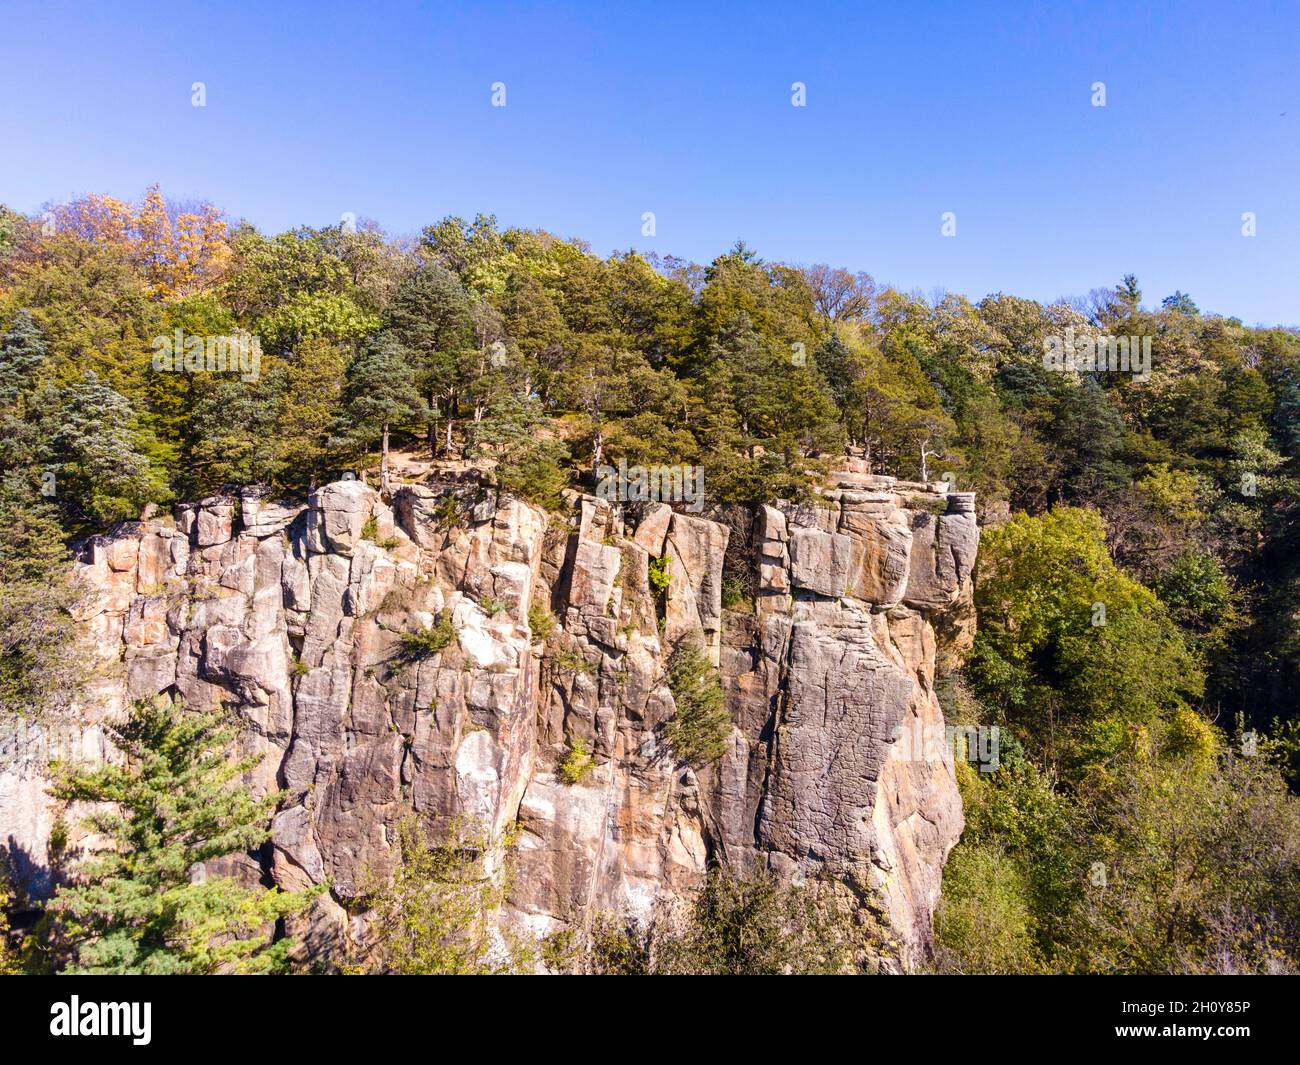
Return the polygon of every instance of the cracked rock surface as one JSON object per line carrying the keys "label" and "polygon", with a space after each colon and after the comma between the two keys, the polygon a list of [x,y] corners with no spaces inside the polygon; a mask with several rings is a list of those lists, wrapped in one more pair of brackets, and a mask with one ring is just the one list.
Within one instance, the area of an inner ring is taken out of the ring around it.
{"label": "cracked rock surface", "polygon": [[[174,516],[129,523],[84,543],[77,569],[95,593],[78,618],[95,677],[74,717],[8,737],[0,764],[0,828],[32,889],[49,891],[44,858],[59,811],[45,794],[44,765],[53,753],[112,759],[101,725],[135,699],[169,691],[197,707],[225,706],[240,717],[244,750],[264,755],[249,781],[255,789],[288,789],[262,857],[265,873],[287,889],[330,880],[303,938],[322,954],[350,923],[342,906],[368,875],[392,868],[397,823],[414,812],[435,831],[466,817],[499,834],[517,825],[510,919],[539,933],[586,926],[602,910],[635,916],[691,892],[711,859],[766,864],[786,876],[830,875],[888,922],[906,965],[926,951],[944,861],[963,824],[949,751],[910,740],[944,733],[935,680],[938,629],[960,644],[970,628],[942,622],[968,614],[978,533],[971,497],[846,469],[814,505],[686,515],[661,504],[621,506],[571,492],[569,514],[559,517],[475,485],[405,485],[386,503],[360,480],[335,481],[293,505],[254,489],[178,507]],[[720,670],[733,726],[729,750],[717,763],[696,769],[676,763],[661,742],[660,727],[676,710],[665,676],[668,652],[681,638],[698,638]],[[416,657],[403,653],[402,634],[430,629],[449,616],[456,636],[444,649]],[[592,751],[595,766],[579,785],[563,784],[557,767],[578,738]],[[657,605],[649,580],[649,563],[666,555],[667,597]],[[544,642],[531,627],[544,612],[556,623]],[[738,579],[746,594],[724,607],[726,581]]]}

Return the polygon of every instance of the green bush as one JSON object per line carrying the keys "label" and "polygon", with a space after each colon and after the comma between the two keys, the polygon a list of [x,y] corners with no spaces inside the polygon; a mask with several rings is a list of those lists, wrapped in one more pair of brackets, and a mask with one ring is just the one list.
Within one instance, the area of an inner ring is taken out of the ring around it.
{"label": "green bush", "polygon": [[684,911],[659,913],[650,923],[626,923],[601,914],[594,923],[587,943],[587,970],[604,975],[772,975],[835,974],[865,971],[868,961],[869,936],[831,883],[810,880],[798,885],[784,884],[768,871],[759,868],[747,874],[719,866],[711,871]]}
{"label": "green bush", "polygon": [[533,600],[530,604],[527,616],[533,639],[539,642],[544,642],[556,628],[556,619],[544,603],[538,600]]}
{"label": "green bush", "polygon": [[569,648],[562,647],[555,650],[551,658],[552,663],[554,668],[562,672],[569,672],[581,674],[588,674],[591,670],[590,662],[579,652]]}
{"label": "green bush", "polygon": [[995,975],[1038,972],[1044,964],[1035,941],[1030,889],[1018,865],[995,844],[963,844],[953,851],[944,869],[942,899],[935,916],[936,967],[940,972]]}
{"label": "green bush", "polygon": [[508,608],[506,603],[491,596],[483,596],[479,601],[480,608],[490,617],[494,617],[507,610]]}
{"label": "green bush", "polygon": [[662,629],[666,618],[667,600],[670,583],[669,556],[665,554],[659,557],[651,559],[648,564],[648,581],[654,601],[656,617]]}
{"label": "green bush", "polygon": [[426,658],[439,653],[451,645],[457,636],[449,612],[444,611],[435,626],[412,632],[401,633],[400,638],[404,657],[416,659]]}
{"label": "green bush", "polygon": [[566,784],[573,785],[581,783],[594,767],[596,763],[586,742],[580,738],[575,738],[572,742],[570,750],[559,766],[559,774]]}
{"label": "green bush", "polygon": [[496,470],[497,483],[501,490],[511,493],[548,510],[559,508],[562,500],[561,492],[568,486],[567,464],[569,450],[558,440],[539,440],[528,438],[512,447],[501,460]]}
{"label": "green bush", "polygon": [[721,603],[724,608],[735,611],[739,611],[750,605],[745,590],[743,582],[739,577],[728,577],[723,580],[721,595]]}
{"label": "green bush", "polygon": [[697,641],[685,640],[675,649],[669,661],[668,682],[676,704],[676,713],[664,724],[664,735],[677,758],[691,765],[699,766],[718,760],[728,749],[733,725],[727,710],[718,672]]}

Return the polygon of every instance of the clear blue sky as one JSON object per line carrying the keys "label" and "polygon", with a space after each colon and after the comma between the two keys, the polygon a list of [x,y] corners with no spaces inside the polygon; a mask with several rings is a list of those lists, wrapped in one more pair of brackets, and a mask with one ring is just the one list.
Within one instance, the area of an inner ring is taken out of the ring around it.
{"label": "clear blue sky", "polygon": [[[950,289],[977,298],[996,290],[1043,299],[1079,294],[1136,272],[1149,302],[1182,288],[1206,309],[1272,325],[1300,323],[1300,4],[969,3],[811,4],[301,3],[88,4],[6,3],[0,7],[0,201],[23,211],[92,190],[135,199],[154,181],[171,197],[205,198],[267,230],[337,222],[344,211],[408,234],[446,214],[496,213],[502,221],[587,238],[598,252],[635,247],[707,261],[742,237],[768,259],[849,266],[906,289]],[[941,213],[957,213],[957,237],[940,237]],[[792,82],[807,83],[807,108],[790,106]],[[657,213],[657,237],[641,237],[641,212]],[[1256,212],[1258,237],[1240,236],[1242,212]],[[207,108],[191,107],[192,82],[207,83]],[[506,83],[507,107],[490,107],[490,85]],[[1092,82],[1106,82],[1107,107],[1090,106]]]}

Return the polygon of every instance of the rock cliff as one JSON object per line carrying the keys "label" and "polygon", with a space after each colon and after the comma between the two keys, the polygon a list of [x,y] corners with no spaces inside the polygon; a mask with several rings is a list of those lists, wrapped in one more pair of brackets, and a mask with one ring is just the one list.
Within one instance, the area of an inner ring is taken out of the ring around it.
{"label": "rock cliff", "polygon": [[[351,921],[343,907],[369,869],[381,872],[393,861],[394,827],[413,811],[437,826],[467,816],[499,833],[517,825],[511,919],[539,932],[582,927],[601,911],[638,915],[696,885],[710,859],[766,863],[784,875],[829,874],[890,927],[904,966],[925,951],[943,863],[963,824],[935,683],[937,628],[959,645],[968,633],[970,581],[978,537],[972,499],[849,469],[812,505],[730,509],[696,517],[659,504],[618,504],[572,495],[568,514],[556,515],[480,487],[472,476],[401,487],[389,504],[356,479],[326,484],[303,505],[282,504],[253,489],[176,508],[175,517],[129,523],[84,544],[78,569],[94,592],[80,616],[95,677],[75,720],[10,736],[0,770],[0,827],[30,884],[39,891],[58,811],[45,796],[41,768],[52,753],[111,758],[98,725],[134,698],[171,691],[198,707],[230,706],[244,722],[244,746],[264,755],[252,784],[289,791],[261,860],[263,871],[286,888],[331,881],[305,933],[310,949],[324,953]],[[698,771],[679,765],[664,748],[659,727],[675,712],[664,670],[671,645],[693,634],[719,665],[734,729],[723,759]],[[436,655],[403,656],[401,634],[432,628],[449,616],[456,638]],[[578,738],[590,747],[597,765],[581,784],[563,784],[556,768]],[[649,579],[651,561],[666,558],[667,594],[657,601]],[[532,629],[549,612],[556,624],[544,641]]]}

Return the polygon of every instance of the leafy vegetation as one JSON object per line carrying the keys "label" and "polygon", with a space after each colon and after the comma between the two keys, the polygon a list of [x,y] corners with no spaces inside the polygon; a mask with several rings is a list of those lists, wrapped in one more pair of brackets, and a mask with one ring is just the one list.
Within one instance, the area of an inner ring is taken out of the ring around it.
{"label": "leafy vegetation", "polygon": [[581,737],[577,737],[572,742],[568,753],[559,765],[559,775],[566,784],[573,785],[581,783],[591,771],[596,764],[588,744]]}
{"label": "leafy vegetation", "polygon": [[391,876],[370,875],[361,900],[371,913],[372,940],[367,956],[350,966],[350,971],[411,975],[484,975],[531,971],[536,960],[534,943],[499,930],[493,920],[509,892],[509,877],[493,876],[485,863],[495,844],[486,832],[465,822],[453,822],[441,841],[431,841],[427,829],[414,816],[397,826],[399,860]]}
{"label": "leafy vegetation", "polygon": [[114,742],[127,758],[126,764],[58,765],[50,792],[62,801],[96,804],[85,825],[106,842],[77,866],[75,881],[60,887],[48,910],[53,925],[49,949],[57,965],[66,972],[89,974],[162,974],[259,973],[285,970],[292,941],[274,936],[276,922],[308,905],[313,893],[288,893],[251,884],[231,875],[196,875],[203,863],[251,851],[269,838],[269,820],[281,796],[276,792],[257,799],[239,781],[259,760],[234,758],[235,729],[217,715],[194,712],[164,697],[136,704],[125,724],[111,727]]}
{"label": "leafy vegetation", "polygon": [[[481,483],[554,508],[571,485],[590,489],[602,463],[700,465],[710,504],[803,499],[847,445],[877,471],[913,480],[951,473],[957,489],[975,491],[985,527],[976,586],[979,632],[965,669],[944,676],[944,696],[960,700],[963,720],[1000,725],[1004,748],[997,772],[961,776],[970,827],[950,862],[939,920],[939,965],[969,971],[1138,971],[1295,968],[1294,789],[1300,786],[1300,724],[1291,695],[1300,683],[1300,332],[1211,313],[1182,291],[1146,303],[1136,277],[1050,306],[1000,293],[974,301],[952,293],[926,300],[840,268],[769,263],[742,242],[703,265],[628,251],[602,257],[543,231],[500,227],[492,216],[440,219],[409,246],[371,226],[308,228],[266,235],[208,205],[177,206],[153,187],[135,204],[96,194],[50,207],[56,226],[0,208],[0,714],[5,720],[65,710],[78,691],[69,544],[156,505],[207,496],[234,482],[298,491],[377,461],[381,486],[391,490],[395,449],[481,466]],[[722,754],[730,729],[713,668],[695,651],[669,668],[678,710],[664,731],[674,755],[699,766]],[[1063,337],[1152,339],[1150,374],[1048,369],[1044,349]],[[204,342],[238,335],[258,338],[261,358],[254,372],[154,368],[160,339]],[[456,636],[445,616],[430,630],[401,636],[407,659],[447,649]],[[460,524],[480,497],[447,493],[436,507],[441,523]],[[661,623],[669,572],[666,557],[649,563]],[[577,651],[559,649],[552,669],[590,671]],[[529,611],[533,635],[544,640],[555,620]],[[1161,809],[1175,812],[1184,834],[1162,833]],[[727,584],[726,605],[742,606],[744,585]]]}
{"label": "leafy vegetation", "polygon": [[663,725],[664,736],[676,758],[696,767],[718,760],[727,751],[732,733],[732,723],[726,708],[719,674],[698,642],[688,639],[681,642],[669,658],[668,681],[676,706],[675,714]]}
{"label": "leafy vegetation", "polygon": [[527,617],[533,640],[537,642],[545,642],[555,630],[557,623],[555,617],[544,603],[539,599],[534,599],[529,606]]}
{"label": "leafy vegetation", "polygon": [[[1199,711],[1214,622],[1181,628],[1176,619],[1191,597],[1186,589],[1207,574],[1211,597],[1225,594],[1214,569],[1195,561],[1170,573],[1181,593],[1168,605],[1116,566],[1104,543],[1104,523],[1095,512],[1059,507],[1039,517],[1019,515],[984,538],[977,591],[980,625],[968,674],[981,717],[1002,722],[1014,738],[992,774],[958,767],[968,826],[945,871],[943,899],[936,920],[939,968],[963,972],[1090,972],[1113,973],[1290,972],[1299,968],[1300,801],[1286,789],[1284,746],[1226,734]],[[1095,604],[1108,605],[1101,625]]]}
{"label": "leafy vegetation", "polygon": [[831,975],[867,971],[872,959],[873,936],[857,923],[852,910],[829,884],[812,881],[797,886],[783,883],[762,868],[746,873],[714,867],[683,911],[659,913],[645,923],[622,924],[606,916],[594,922],[585,962],[588,971],[606,975]]}
{"label": "leafy vegetation", "polygon": [[457,638],[450,611],[444,611],[434,626],[410,632],[401,633],[399,638],[402,650],[402,656],[409,659],[420,659],[430,657],[439,653],[454,643]]}

